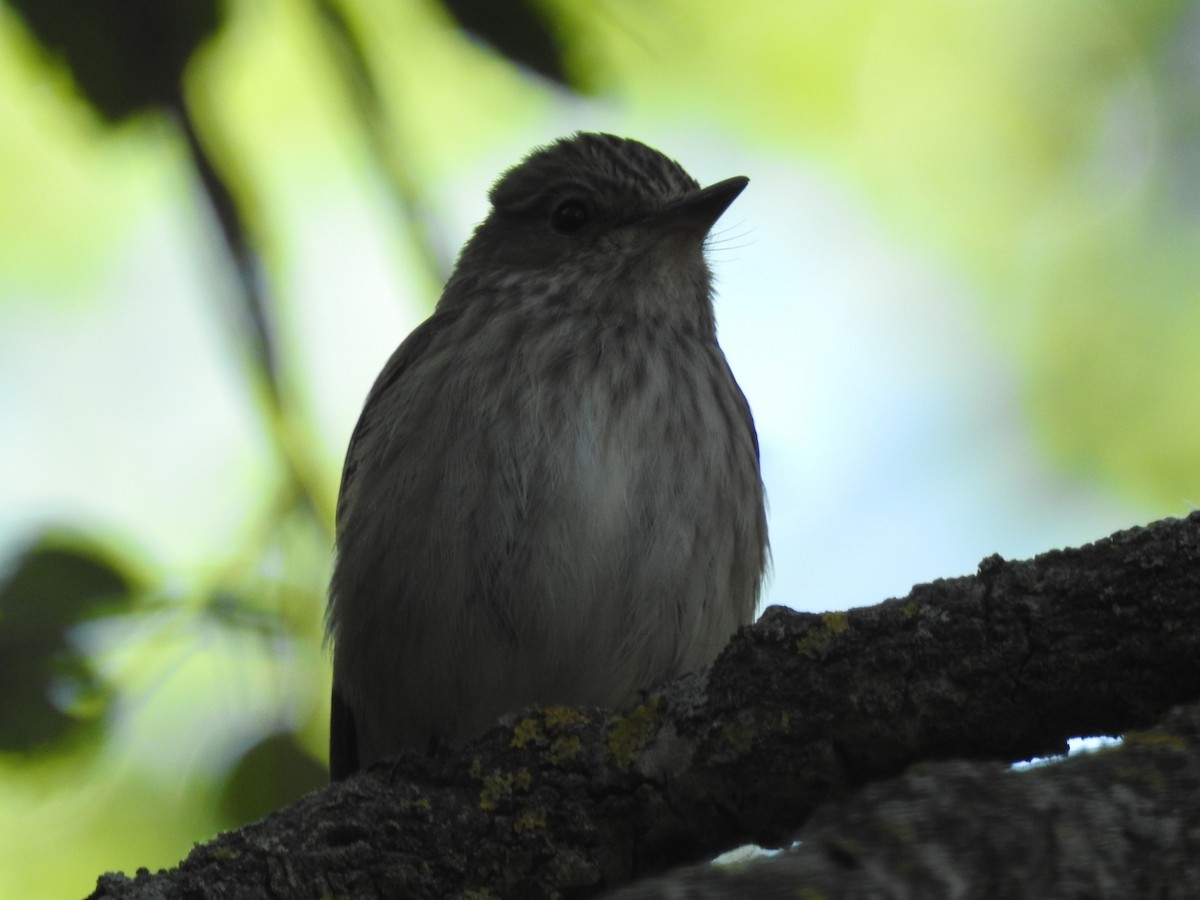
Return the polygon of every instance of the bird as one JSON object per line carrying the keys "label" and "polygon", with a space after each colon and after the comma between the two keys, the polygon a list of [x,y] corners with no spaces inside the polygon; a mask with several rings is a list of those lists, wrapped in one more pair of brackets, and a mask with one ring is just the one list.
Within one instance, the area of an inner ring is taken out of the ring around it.
{"label": "bird", "polygon": [[333,655],[330,743],[330,778],[342,779],[406,748],[423,754],[458,747],[530,705],[626,708],[646,690],[711,662],[737,629],[753,620],[769,555],[765,501],[754,417],[717,341],[713,280],[705,253],[710,229],[749,182],[740,175],[703,188],[675,160],[637,140],[583,131],[537,148],[501,175],[489,192],[490,209],[464,246],[432,314],[396,348],[370,389],[347,450],[337,504],[334,556],[326,619]]}

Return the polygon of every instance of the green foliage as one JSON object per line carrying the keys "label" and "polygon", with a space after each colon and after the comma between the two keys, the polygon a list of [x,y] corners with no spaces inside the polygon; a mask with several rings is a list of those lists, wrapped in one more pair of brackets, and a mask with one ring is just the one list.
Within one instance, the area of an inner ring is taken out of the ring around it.
{"label": "green foliage", "polygon": [[42,751],[77,742],[108,714],[112,692],[85,650],[72,636],[83,622],[129,610],[135,585],[123,564],[87,542],[49,534],[18,555],[0,589],[0,753]]}
{"label": "green foliage", "polygon": [[226,827],[233,828],[254,821],[295,800],[298,794],[318,788],[328,782],[328,772],[298,743],[294,734],[280,733],[264,738],[239,757],[220,792],[219,805]]}

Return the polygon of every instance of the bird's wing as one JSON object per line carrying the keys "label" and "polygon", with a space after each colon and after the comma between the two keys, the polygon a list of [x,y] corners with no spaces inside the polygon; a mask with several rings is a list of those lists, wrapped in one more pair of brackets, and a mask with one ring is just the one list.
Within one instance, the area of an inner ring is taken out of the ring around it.
{"label": "bird's wing", "polygon": [[348,497],[352,488],[354,475],[358,467],[363,440],[369,430],[380,424],[379,410],[385,407],[379,401],[426,352],[438,330],[445,327],[447,315],[435,315],[420,325],[406,338],[392,355],[378,376],[369,393],[348,445],[340,484],[336,516],[339,531]]}
{"label": "bird's wing", "polygon": [[[386,427],[382,411],[387,408],[381,399],[427,351],[438,328],[444,326],[443,317],[435,315],[414,330],[392,355],[377,378],[368,396],[349,443],[340,484],[336,516],[336,529],[339,542],[342,536],[346,511],[354,491],[360,487],[355,480],[366,435],[375,427]],[[359,736],[353,709],[339,684],[336,665],[331,701],[329,753],[331,779],[340,780],[360,769]],[[327,631],[332,636],[336,598],[331,594],[326,616]]]}

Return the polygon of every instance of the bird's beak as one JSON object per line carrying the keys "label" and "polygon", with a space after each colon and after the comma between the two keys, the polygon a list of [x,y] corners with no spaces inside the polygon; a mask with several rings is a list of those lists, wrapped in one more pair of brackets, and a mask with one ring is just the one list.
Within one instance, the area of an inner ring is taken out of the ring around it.
{"label": "bird's beak", "polygon": [[651,228],[691,233],[701,238],[707,235],[710,229],[748,184],[749,178],[742,176],[737,176],[695,191],[675,201],[654,213],[646,222]]}

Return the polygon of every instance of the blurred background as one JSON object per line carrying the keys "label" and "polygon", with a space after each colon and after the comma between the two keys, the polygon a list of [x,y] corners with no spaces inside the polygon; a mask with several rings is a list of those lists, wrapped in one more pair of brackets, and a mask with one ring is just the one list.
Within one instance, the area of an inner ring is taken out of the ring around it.
{"label": "blurred background", "polygon": [[323,782],[329,669],[320,634],[341,456],[369,385],[393,348],[430,311],[458,248],[484,213],[490,182],[534,146],[579,129],[614,131],[656,145],[705,183],[744,173],[752,184],[721,221],[711,245],[722,343],[757,417],[770,505],[775,571],[764,601],[820,611],[875,603],[927,580],[970,573],[987,554],[1022,557],[1192,509],[1200,494],[1200,4],[1194,2],[914,3],[675,0],[178,0],[0,0],[0,896],[82,896],[101,871],[172,865],[197,841],[260,816]]}

